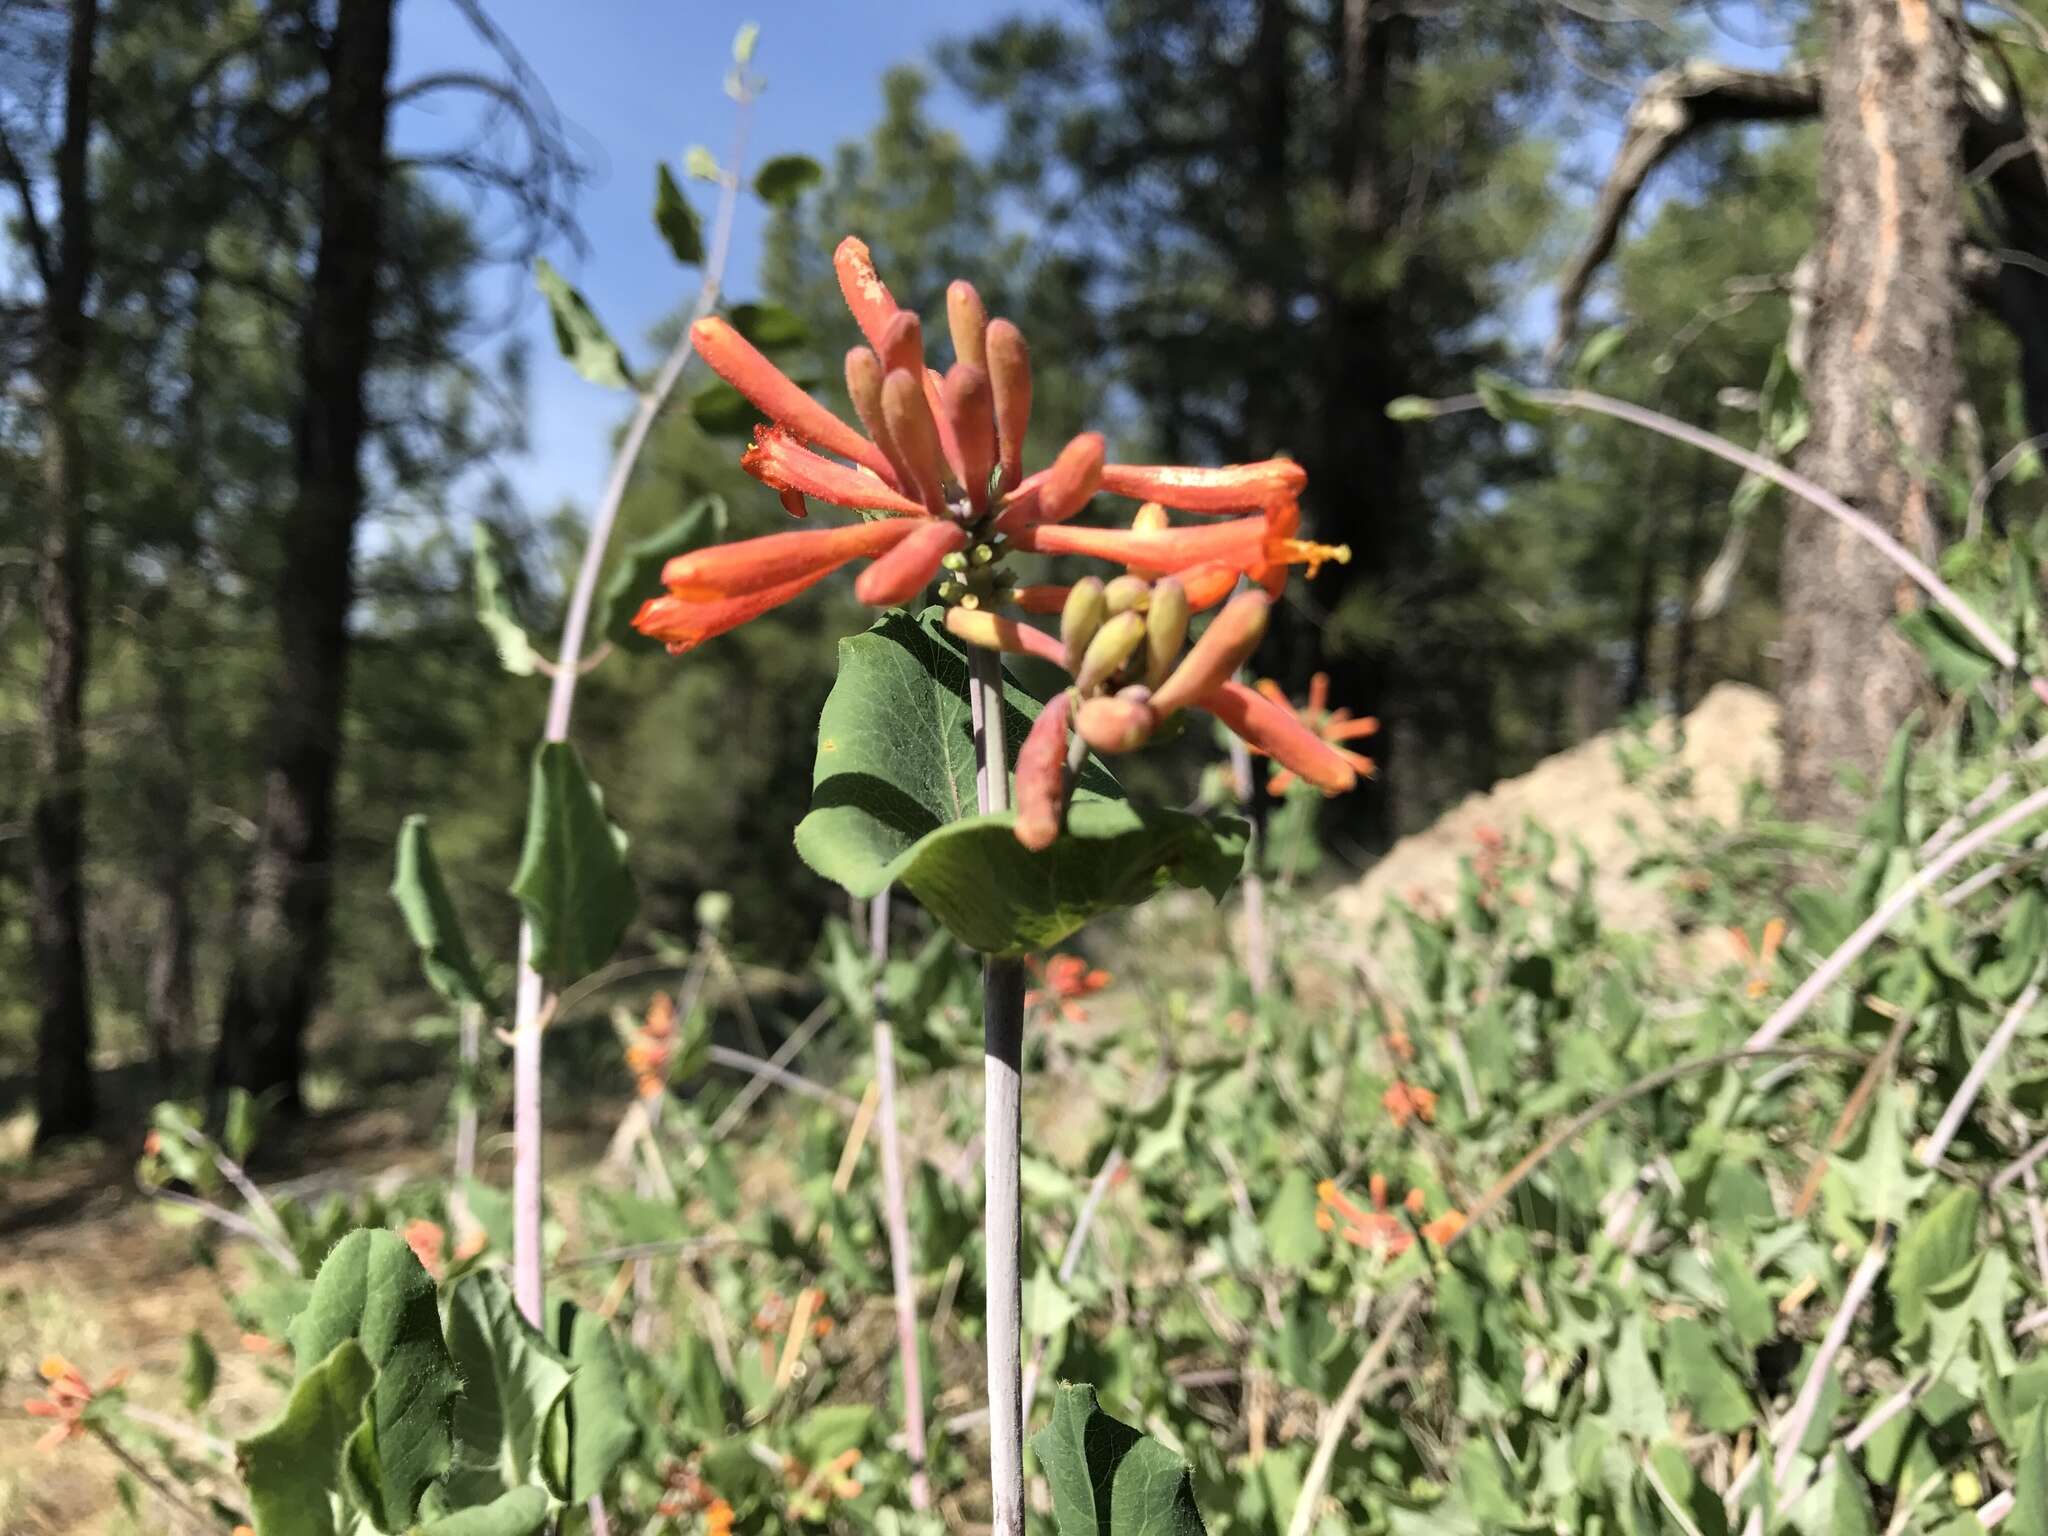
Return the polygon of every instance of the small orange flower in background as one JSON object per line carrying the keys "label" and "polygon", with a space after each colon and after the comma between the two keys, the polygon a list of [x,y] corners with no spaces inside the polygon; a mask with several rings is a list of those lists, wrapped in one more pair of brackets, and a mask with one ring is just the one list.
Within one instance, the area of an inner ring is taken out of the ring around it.
{"label": "small orange flower in background", "polygon": [[636,1093],[644,1100],[659,1098],[666,1091],[667,1075],[676,1042],[676,1021],[674,1004],[668,994],[657,992],[651,1001],[643,1024],[626,1046],[625,1060],[635,1079]]}
{"label": "small orange flower in background", "polygon": [[[1388,1257],[1398,1257],[1413,1246],[1413,1232],[1408,1222],[1389,1207],[1387,1180],[1377,1172],[1369,1178],[1370,1209],[1362,1208],[1346,1198],[1333,1180],[1325,1179],[1317,1187],[1319,1204],[1316,1219],[1319,1230],[1336,1233],[1355,1246],[1383,1251]],[[1422,1236],[1439,1246],[1447,1244],[1464,1225],[1464,1215],[1452,1209],[1421,1227]],[[1400,1204],[1409,1217],[1420,1218],[1427,1199],[1420,1188],[1411,1188]]]}
{"label": "small orange flower in background", "polygon": [[[1328,709],[1329,674],[1319,671],[1312,677],[1306,703],[1296,710],[1278,683],[1268,679],[1260,682],[1257,690],[1276,706],[1290,710],[1311,733],[1337,753],[1362,778],[1373,777],[1377,770],[1373,759],[1339,744],[1372,735],[1380,729],[1378,719],[1371,716],[1353,718],[1347,708]],[[1283,796],[1300,780],[1293,768],[1277,767],[1268,780],[1269,793]]]}
{"label": "small orange flower in background", "polygon": [[240,1347],[246,1352],[258,1355],[268,1355],[277,1352],[278,1346],[271,1340],[262,1334],[251,1332],[243,1332],[239,1338]]}
{"label": "small orange flower in background", "polygon": [[1746,984],[1746,995],[1752,999],[1762,998],[1769,989],[1771,973],[1778,953],[1787,932],[1787,924],[1782,917],[1772,916],[1763,927],[1760,946],[1753,950],[1746,932],[1739,926],[1729,928],[1729,937],[1750,974]]}
{"label": "small orange flower in background", "polygon": [[716,1498],[705,1511],[705,1530],[708,1536],[730,1536],[736,1514],[731,1504],[723,1498]]}
{"label": "small orange flower in background", "polygon": [[1029,968],[1045,985],[1026,992],[1025,1003],[1028,1008],[1050,1003],[1070,1023],[1083,1022],[1087,1015],[1080,1001],[1107,987],[1114,978],[1106,970],[1091,967],[1083,957],[1063,952],[1043,961],[1034,956],[1026,960]]}
{"label": "small orange flower in background", "polygon": [[415,1218],[407,1223],[400,1234],[424,1269],[437,1281],[444,1277],[445,1230],[437,1223],[427,1218]]}
{"label": "small orange flower in background", "polygon": [[1383,1094],[1382,1103],[1398,1129],[1405,1128],[1411,1119],[1418,1119],[1427,1124],[1434,1124],[1437,1096],[1434,1091],[1397,1080]]}
{"label": "small orange flower in background", "polygon": [[115,1372],[97,1389],[92,1388],[81,1373],[64,1357],[52,1353],[40,1362],[39,1372],[46,1385],[47,1397],[25,1401],[24,1410],[31,1417],[56,1420],[37,1442],[38,1450],[50,1451],[67,1440],[90,1433],[84,1417],[89,1405],[97,1394],[117,1389],[129,1375],[126,1369]]}

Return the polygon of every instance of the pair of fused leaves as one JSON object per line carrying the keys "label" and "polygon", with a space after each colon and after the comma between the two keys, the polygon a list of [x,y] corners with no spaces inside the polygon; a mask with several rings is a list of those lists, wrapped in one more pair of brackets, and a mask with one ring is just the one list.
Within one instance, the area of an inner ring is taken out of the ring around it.
{"label": "pair of fused leaves", "polygon": [[1205,1528],[1195,1501],[1190,1464],[1166,1446],[1101,1411],[1093,1386],[1062,1383],[1058,1388],[1049,1425],[1032,1439],[1032,1448],[1050,1486],[1059,1536],[1202,1536]]}
{"label": "pair of fused leaves", "polygon": [[[969,657],[942,627],[935,609],[917,617],[891,612],[865,633],[841,641],[837,680],[821,714],[811,810],[795,832],[798,852],[813,869],[863,899],[899,883],[969,948],[1000,954],[1019,954],[1056,944],[1097,914],[1138,903],[1172,884],[1205,890],[1220,901],[1239,871],[1247,841],[1242,821],[1138,806],[1097,765],[1084,768],[1063,834],[1048,850],[1034,853],[1016,842],[1013,813],[977,813],[975,744],[968,695]],[[1007,759],[1013,760],[1041,703],[1006,679],[1003,709]]]}
{"label": "pair of fused leaves", "polygon": [[521,1319],[501,1277],[488,1270],[465,1276],[450,1293],[445,1337],[435,1284],[405,1244],[389,1232],[362,1230],[343,1238],[320,1268],[309,1304],[289,1329],[298,1376],[279,1421],[236,1447],[257,1536],[353,1536],[354,1532],[420,1532],[422,1536],[531,1536],[561,1504],[593,1497],[636,1443],[637,1431],[626,1411],[622,1362],[603,1322],[563,1304],[552,1343]]}

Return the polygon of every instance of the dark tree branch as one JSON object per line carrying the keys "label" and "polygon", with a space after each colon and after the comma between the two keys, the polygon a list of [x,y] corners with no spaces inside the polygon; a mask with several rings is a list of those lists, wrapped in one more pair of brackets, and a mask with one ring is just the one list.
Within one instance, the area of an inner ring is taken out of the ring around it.
{"label": "dark tree branch", "polygon": [[1591,278],[1613,250],[1628,215],[1653,170],[1698,132],[1725,125],[1813,118],[1820,110],[1819,75],[1809,66],[1797,66],[1783,73],[1736,68],[1708,61],[1694,61],[1659,73],[1647,82],[1630,111],[1620,150],[1594,209],[1592,230],[1560,280],[1557,321],[1547,356],[1553,364],[1570,342]]}
{"label": "dark tree branch", "polygon": [[0,172],[16,190],[22,212],[24,229],[33,263],[46,293],[56,285],[55,258],[47,232],[42,223],[35,204],[32,184],[26,167],[15,150],[4,128],[0,125]]}

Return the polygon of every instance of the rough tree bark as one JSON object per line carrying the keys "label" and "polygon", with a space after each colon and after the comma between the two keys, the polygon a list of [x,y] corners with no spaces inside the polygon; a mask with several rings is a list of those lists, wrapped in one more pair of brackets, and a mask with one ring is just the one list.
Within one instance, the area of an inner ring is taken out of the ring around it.
{"label": "rough tree bark", "polygon": [[302,397],[295,426],[297,493],[288,517],[285,562],[277,595],[282,655],[257,844],[238,903],[234,965],[228,981],[213,1075],[216,1086],[279,1091],[283,1108],[296,1109],[305,1027],[323,980],[329,927],[335,786],[340,757],[355,535],[364,497],[360,457],[388,174],[386,146],[394,0],[341,0],[323,51],[329,78],[320,143],[320,238],[301,340]]}
{"label": "rough tree bark", "polygon": [[83,686],[89,656],[86,473],[82,395],[91,331],[86,299],[94,262],[92,208],[88,183],[94,53],[99,15],[96,0],[74,0],[70,7],[63,130],[54,156],[56,222],[53,234],[38,227],[24,169],[8,154],[22,190],[24,214],[43,287],[41,382],[44,410],[41,464],[45,515],[38,555],[37,605],[44,646],[35,758],[36,792],[32,815],[31,938],[40,997],[36,1085],[38,1145],[93,1130],[96,1107],[91,1065],[92,1021],[84,944],[84,795]]}
{"label": "rough tree bark", "polygon": [[[1827,46],[1821,84],[1823,136],[1817,227],[1817,281],[1806,384],[1813,428],[1800,453],[1800,470],[1896,532],[1909,547],[1931,555],[1934,539],[1927,486],[1915,467],[1941,461],[1960,385],[1955,351],[1962,230],[1961,37],[1956,23],[1928,0],[1835,0],[1826,10]],[[1893,623],[1907,595],[1891,565],[1831,520],[1794,511],[1787,519],[1782,575],[1783,627],[1781,799],[1791,814],[1849,821],[1860,807],[1837,777],[1844,765],[1873,776],[1918,690],[1919,667]]]}

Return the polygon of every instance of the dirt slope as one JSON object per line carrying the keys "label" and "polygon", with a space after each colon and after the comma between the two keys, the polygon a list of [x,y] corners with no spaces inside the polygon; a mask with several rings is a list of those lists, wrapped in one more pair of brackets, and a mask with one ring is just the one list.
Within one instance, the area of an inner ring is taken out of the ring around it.
{"label": "dirt slope", "polygon": [[[1622,732],[1607,732],[1546,760],[1528,773],[1468,798],[1424,831],[1401,840],[1358,883],[1336,896],[1350,932],[1368,932],[1392,897],[1441,903],[1455,895],[1459,861],[1473,853],[1482,830],[1514,835],[1529,821],[1541,823],[1557,838],[1556,878],[1576,878],[1578,843],[1590,854],[1596,867],[1595,896],[1606,919],[1619,929],[1640,930],[1659,925],[1664,910],[1656,892],[1629,878],[1628,870],[1646,843],[1652,847],[1677,819],[1735,820],[1746,783],[1774,778],[1778,760],[1778,706],[1768,694],[1744,685],[1725,682],[1713,688],[1685,720],[1680,751],[1649,783],[1628,783],[1621,765]],[[1652,739],[1668,750],[1674,735],[1668,720],[1654,729]],[[1682,792],[1659,794],[1658,785]]]}

